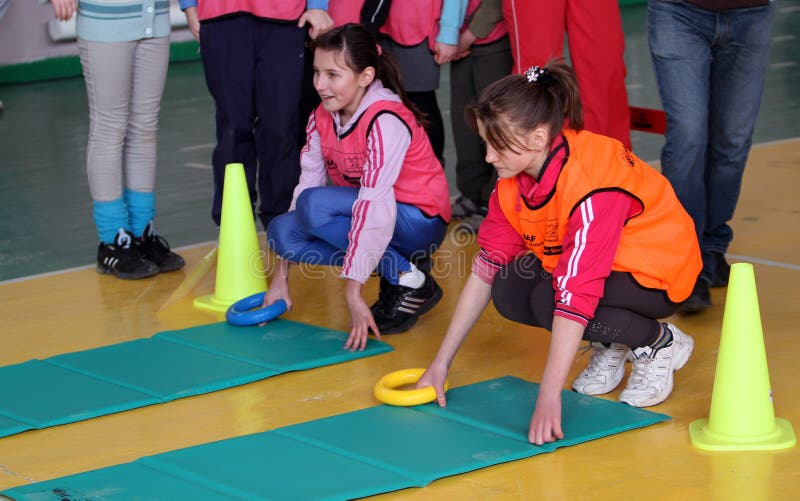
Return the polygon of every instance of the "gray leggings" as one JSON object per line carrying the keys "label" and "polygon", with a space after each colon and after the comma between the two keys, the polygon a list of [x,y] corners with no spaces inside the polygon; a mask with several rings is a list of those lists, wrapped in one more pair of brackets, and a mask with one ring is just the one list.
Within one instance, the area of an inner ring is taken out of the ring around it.
{"label": "gray leggings", "polygon": [[[657,319],[666,317],[674,313],[678,305],[670,301],[664,291],[644,288],[635,281],[631,274],[612,271],[605,283],[604,294],[599,303],[594,317],[589,323],[583,335],[584,340],[607,343],[619,343],[634,347],[649,345],[657,339],[660,329]],[[552,276],[542,268],[541,263],[535,256],[528,254],[519,258],[500,270],[496,276],[492,289],[492,299],[496,308],[501,315],[516,322],[552,330],[555,302],[555,294],[552,283]]]}
{"label": "gray leggings", "polygon": [[87,151],[87,172],[92,198],[96,201],[109,201],[121,198],[124,186],[133,191],[152,192],[155,184],[158,117],[169,61],[169,36],[128,42],[94,42],[78,38],[78,45],[87,91],[90,121]]}

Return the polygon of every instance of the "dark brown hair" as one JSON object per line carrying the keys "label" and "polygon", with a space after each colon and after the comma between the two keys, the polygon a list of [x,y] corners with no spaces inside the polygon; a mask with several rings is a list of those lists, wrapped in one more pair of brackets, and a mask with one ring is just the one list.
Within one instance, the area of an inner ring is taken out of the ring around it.
{"label": "dark brown hair", "polygon": [[373,67],[375,71],[375,78],[380,80],[384,86],[399,95],[404,105],[410,109],[421,124],[425,124],[425,116],[408,98],[403,88],[402,79],[399,68],[392,55],[383,50],[379,51],[376,37],[360,24],[349,23],[324,32],[311,43],[311,48],[337,52],[341,53],[347,66],[356,73],[359,74],[369,67]]}
{"label": "dark brown hair", "polygon": [[477,121],[481,122],[484,128],[487,142],[498,151],[510,150],[516,152],[528,149],[517,137],[540,126],[548,127],[551,141],[564,127],[565,119],[569,121],[569,127],[580,131],[583,127],[583,118],[576,76],[573,69],[560,60],[551,60],[543,69],[544,73],[539,70],[535,81],[530,81],[526,75],[511,75],[494,82],[485,88],[476,104],[468,106],[465,112],[465,118],[470,127],[477,133]]}

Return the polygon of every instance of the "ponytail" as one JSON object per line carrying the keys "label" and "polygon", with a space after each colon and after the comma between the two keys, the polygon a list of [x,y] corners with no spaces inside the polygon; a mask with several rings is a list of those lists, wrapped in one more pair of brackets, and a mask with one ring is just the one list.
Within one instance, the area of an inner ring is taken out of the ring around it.
{"label": "ponytail", "polygon": [[385,87],[397,94],[405,106],[410,109],[420,124],[426,125],[425,115],[409,100],[403,88],[400,70],[393,56],[382,49],[378,44],[375,36],[360,24],[348,23],[323,33],[312,42],[312,49],[319,49],[338,52],[342,54],[347,65],[350,69],[359,74],[369,67],[373,67],[375,71],[375,79],[379,79]]}
{"label": "ponytail", "polygon": [[527,132],[541,126],[548,127],[551,140],[559,134],[568,120],[570,128],[579,131],[583,129],[583,113],[580,101],[577,81],[574,71],[561,60],[552,60],[544,67],[534,66],[522,75],[510,75],[491,84],[484,89],[477,103],[468,107],[465,112],[466,121],[476,133],[478,120],[484,125],[487,142],[500,151],[509,150],[518,152],[527,148],[517,138],[520,132]]}

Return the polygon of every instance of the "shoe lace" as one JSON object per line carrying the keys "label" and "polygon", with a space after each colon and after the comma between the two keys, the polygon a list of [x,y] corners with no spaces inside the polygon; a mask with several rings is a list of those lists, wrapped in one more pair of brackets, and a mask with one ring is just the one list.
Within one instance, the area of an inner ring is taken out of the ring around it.
{"label": "shoe lace", "polygon": [[[592,351],[593,352],[588,365],[584,372],[588,373],[597,373],[606,368],[609,362],[616,354],[619,349],[612,346],[606,347],[601,344],[590,343],[579,351],[579,358],[585,356],[587,352]],[[622,356],[619,358],[622,360]]]}
{"label": "shoe lace", "polygon": [[648,356],[644,356],[634,359],[629,380],[629,385],[627,386],[637,389],[643,389],[651,386],[654,381],[657,364],[654,363],[655,359]]}
{"label": "shoe lace", "polygon": [[128,245],[120,245],[116,246],[116,251],[120,260],[130,262],[139,260],[143,258],[143,253],[136,245],[130,244]]}
{"label": "shoe lace", "polygon": [[151,235],[146,235],[142,240],[142,245],[147,251],[164,256],[170,254],[171,250],[169,244],[166,239],[156,234]]}
{"label": "shoe lace", "polygon": [[389,281],[384,278],[381,278],[380,282],[378,299],[376,304],[375,311],[382,314],[390,314],[395,304],[399,302],[398,299],[402,292],[398,286],[392,285]]}

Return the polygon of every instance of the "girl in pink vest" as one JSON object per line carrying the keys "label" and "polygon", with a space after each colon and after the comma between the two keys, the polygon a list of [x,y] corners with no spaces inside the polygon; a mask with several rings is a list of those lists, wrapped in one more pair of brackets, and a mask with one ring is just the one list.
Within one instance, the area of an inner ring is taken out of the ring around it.
{"label": "girl in pink vest", "polygon": [[[267,231],[268,244],[280,258],[264,303],[265,307],[282,298],[291,307],[288,280],[290,261],[341,266],[341,277],[346,280],[345,296],[351,319],[351,332],[344,347],[351,350],[364,349],[370,329],[377,336],[405,331],[440,300],[443,293],[427,269],[419,269],[415,264],[430,257],[444,237],[450,217],[447,182],[420,120],[419,112],[407,100],[401,87],[397,66],[378,46],[374,36],[361,25],[348,24],[322,34],[314,43],[314,86],[323,102],[312,114],[307,125],[307,142],[301,153],[301,173],[289,212],[274,219]],[[381,278],[379,300],[369,308],[360,290],[374,270]]]}

